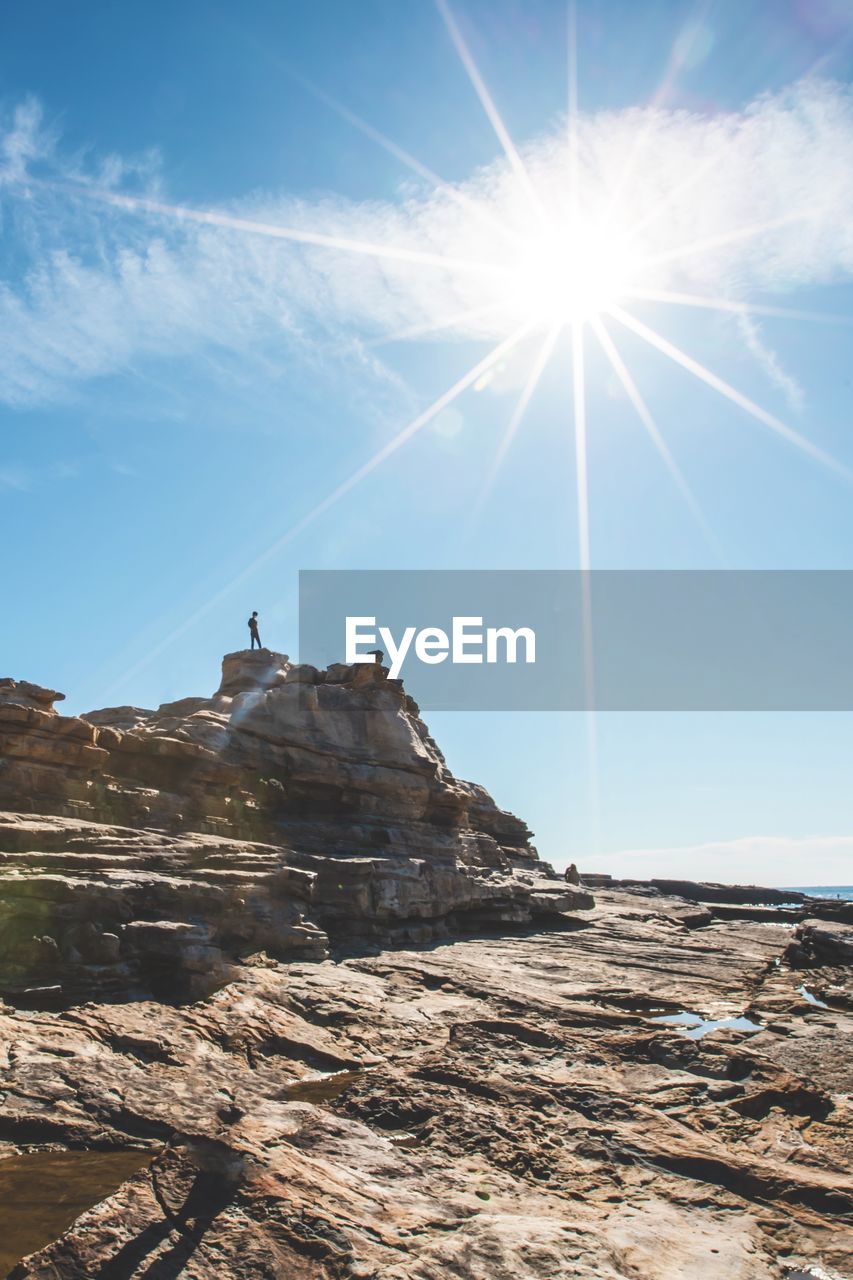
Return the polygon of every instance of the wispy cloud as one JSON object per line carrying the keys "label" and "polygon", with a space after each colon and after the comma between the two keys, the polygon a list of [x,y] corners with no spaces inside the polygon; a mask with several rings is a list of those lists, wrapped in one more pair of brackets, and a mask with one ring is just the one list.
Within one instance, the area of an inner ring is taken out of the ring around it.
{"label": "wispy cloud", "polygon": [[[451,323],[434,331],[456,338],[494,340],[518,323],[518,291],[511,282],[514,254],[521,264],[532,235],[529,194],[505,156],[455,188],[402,187],[398,202],[351,202],[331,196],[310,202],[287,196],[249,195],[199,218],[168,210],[167,184],[156,152],[135,158],[65,153],[56,129],[46,127],[38,103],[28,99],[0,127],[0,193],[5,266],[0,279],[0,400],[20,407],[67,395],[81,382],[126,369],[136,362],[223,351],[260,353],[276,362],[319,359],[323,350],[359,363],[360,372],[382,378],[385,367],[365,343],[388,334]],[[853,276],[853,95],[833,82],[806,81],[737,112],[707,116],[651,107],[581,117],[577,131],[583,212],[629,248],[639,287],[750,299]],[[563,125],[519,150],[556,236],[568,235],[570,161]],[[729,320],[779,389],[796,404],[800,392],[753,323],[735,315]],[[305,234],[389,248],[400,256],[374,256],[298,239]],[[427,259],[453,260],[445,269]]]}
{"label": "wispy cloud", "polygon": [[37,99],[29,97],[16,106],[10,119],[6,121],[0,137],[0,185],[14,183],[25,183],[31,166],[34,162],[48,158],[54,151],[56,144],[56,136],[44,125],[42,109]]}
{"label": "wispy cloud", "polygon": [[624,878],[678,878],[734,884],[758,884],[773,886],[849,884],[853,878],[853,835],[798,837],[754,835],[731,840],[665,848],[634,849],[602,856],[601,869]]}
{"label": "wispy cloud", "polygon": [[9,489],[24,492],[28,491],[31,485],[31,473],[23,468],[11,466],[2,466],[0,470],[0,489]]}
{"label": "wispy cloud", "polygon": [[797,411],[801,409],[805,398],[803,389],[794,377],[785,371],[776,353],[766,344],[761,327],[749,314],[742,313],[737,316],[737,327],[749,352],[757,361],[770,381],[782,392],[791,408]]}

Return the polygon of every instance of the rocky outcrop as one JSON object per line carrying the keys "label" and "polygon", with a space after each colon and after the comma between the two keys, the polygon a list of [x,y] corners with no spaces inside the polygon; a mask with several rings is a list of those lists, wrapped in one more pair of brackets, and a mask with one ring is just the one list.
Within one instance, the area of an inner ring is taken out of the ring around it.
{"label": "rocky outcrop", "polygon": [[12,705],[52,713],[54,709],[54,703],[65,699],[64,694],[24,681],[19,681],[9,678],[2,678],[0,682],[0,705]]}
{"label": "rocky outcrop", "polygon": [[802,967],[849,966],[853,963],[853,923],[847,923],[808,918],[798,926],[795,938],[788,949],[788,958],[792,963]]}
{"label": "rocky outcrop", "polygon": [[190,697],[150,710],[126,706],[66,718],[54,710],[55,692],[12,680],[0,682],[0,802],[8,808],[0,826],[0,996],[36,1006],[84,999],[158,994],[193,999],[227,980],[233,961],[260,951],[276,957],[317,958],[335,946],[417,943],[481,928],[518,926],[594,905],[588,891],[563,884],[538,858],[525,823],[498,808],[483,788],[455,779],[404,688],[376,665],[336,666],[324,672],[265,650],[225,655],[220,687],[211,698]]}
{"label": "rocky outcrop", "polygon": [[585,883],[602,887],[650,889],[666,895],[674,895],[698,902],[757,906],[803,904],[808,901],[807,895],[794,889],[783,889],[750,885],[729,885],[712,882],[699,882],[682,879],[653,878],[648,880],[630,879],[614,879],[609,876],[588,875],[583,877]]}
{"label": "rocky outcrop", "polygon": [[[617,879],[603,873],[584,873],[580,882],[588,889],[618,889],[646,898],[654,898],[661,895],[676,896],[697,904],[707,917],[720,920],[739,919],[765,923],[788,922],[793,926],[806,925],[811,917],[853,925],[853,903],[839,898],[816,898],[797,890],[668,879]],[[808,948],[800,949],[800,960],[805,964]],[[797,953],[798,943],[793,943],[791,956]]]}
{"label": "rocky outcrop", "polygon": [[221,686],[211,698],[187,698],[149,710],[127,706],[91,712],[84,717],[62,717],[52,709],[57,693],[9,680],[0,684],[0,796],[7,808],[98,821],[243,838],[282,837],[294,832],[315,843],[318,852],[392,850],[398,853],[467,854],[479,865],[536,867],[537,859],[524,823],[497,808],[485,790],[454,778],[403,686],[375,665],[339,666],[323,671],[264,650],[225,655]]}
{"label": "rocky outcrop", "polygon": [[192,999],[222,984],[230,974],[229,959],[265,949],[270,955],[321,958],[328,954],[328,936],[308,918],[317,874],[289,865],[278,847],[189,833],[178,836],[67,819],[0,814],[0,970],[5,998],[41,1006],[92,998],[119,998],[147,991],[167,999]]}

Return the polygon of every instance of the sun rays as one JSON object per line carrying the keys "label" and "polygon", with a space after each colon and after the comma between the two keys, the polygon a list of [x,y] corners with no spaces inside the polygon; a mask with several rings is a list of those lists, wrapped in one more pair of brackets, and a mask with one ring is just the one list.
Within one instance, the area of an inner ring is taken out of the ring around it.
{"label": "sun rays", "polygon": [[634,332],[648,343],[740,408],[751,417],[767,426],[780,437],[800,450],[816,461],[836,472],[848,481],[853,480],[853,473],[830,455],[798,433],[770,412],[760,406],[651,328],[620,307],[612,307],[609,312],[626,327]]}
{"label": "sun rays", "polygon": [[[463,219],[463,234],[418,236],[419,220],[399,225],[390,220],[386,238],[348,234],[329,225],[287,224],[216,209],[200,209],[84,184],[63,184],[63,192],[137,216],[212,227],[236,235],[287,241],[308,251],[374,264],[378,272],[406,271],[400,279],[415,295],[429,272],[442,281],[441,306],[423,318],[401,315],[397,328],[357,334],[358,345],[366,348],[443,336],[491,345],[426,408],[321,497],[222,590],[145,657],[144,666],[226,596],[386,464],[442,412],[510,356],[530,362],[519,370],[520,394],[482,469],[485,479],[473,513],[480,514],[510,453],[522,440],[528,414],[549,369],[558,362],[564,392],[566,435],[573,439],[574,477],[566,480],[572,499],[576,562],[583,571],[592,568],[590,447],[597,425],[588,401],[591,347],[600,350],[634,422],[646,434],[667,476],[719,559],[718,541],[666,437],[665,425],[641,392],[636,370],[614,336],[624,331],[731,405],[785,443],[849,481],[853,474],[821,448],[650,324],[649,308],[804,321],[851,323],[848,317],[773,305],[683,286],[684,264],[709,261],[732,245],[759,240],[806,217],[800,208],[776,217],[755,216],[710,234],[676,219],[672,211],[710,172],[714,157],[704,154],[663,193],[650,187],[645,201],[628,216],[626,194],[652,143],[653,119],[638,127],[619,172],[603,178],[586,164],[586,143],[578,101],[576,13],[569,7],[567,112],[560,173],[544,176],[526,149],[515,144],[448,0],[434,0],[452,48],[499,143],[505,170],[491,179],[506,200],[492,207],[471,184],[447,182],[410,152],[320,88],[303,80],[306,89],[421,179]],[[591,659],[591,633],[583,637]],[[590,707],[595,703],[590,666]]]}
{"label": "sun rays", "polygon": [[455,20],[447,0],[436,0],[436,5],[464,68],[487,117],[499,140],[509,163],[521,186],[527,194],[532,209],[541,223],[546,224],[547,220],[540,196],[516,147],[498,111]]}
{"label": "sun rays", "polygon": [[[214,227],[239,234],[284,240],[310,249],[441,273],[467,303],[433,319],[361,341],[365,348],[439,335],[484,337],[483,328],[513,335],[541,330],[545,337],[489,472],[489,485],[519,433],[531,401],[564,332],[569,335],[572,392],[570,397],[575,445],[578,562],[584,569],[591,565],[587,436],[585,330],[593,333],[663,464],[706,534],[711,534],[697,502],[603,320],[614,319],[654,349],[804,453],[847,478],[851,473],[831,456],[677,346],[626,307],[634,303],[803,320],[849,322],[849,318],[647,285],[648,272],[665,264],[701,256],[803,217],[796,212],[648,254],[637,246],[643,227],[665,216],[666,201],[660,201],[631,224],[615,221],[613,192],[590,202],[580,171],[575,14],[570,10],[567,133],[567,188],[564,207],[550,208],[512,139],[446,0],[435,0],[453,46],[503,150],[510,171],[532,220],[525,235],[502,221],[461,188],[450,185],[410,154],[321,90],[305,86],[356,127],[447,196],[475,222],[496,231],[502,252],[473,256],[389,240],[367,240],[305,226],[289,226],[219,210],[200,209],[82,184],[63,186],[70,194],[135,214]],[[311,513],[312,522],[415,434],[406,427],[388,445],[335,488]],[[440,404],[474,384],[482,373],[480,361],[433,404]],[[636,140],[617,186],[625,187],[644,139]],[[708,166],[705,159],[677,190],[686,190]],[[517,336],[506,338],[507,350],[518,344]]]}

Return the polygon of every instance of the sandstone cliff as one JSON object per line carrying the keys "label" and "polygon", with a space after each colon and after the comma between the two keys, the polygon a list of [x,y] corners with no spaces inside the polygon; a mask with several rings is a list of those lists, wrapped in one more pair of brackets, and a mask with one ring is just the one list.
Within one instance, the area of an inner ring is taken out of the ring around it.
{"label": "sandstone cliff", "polygon": [[333,666],[324,672],[263,649],[226,655],[220,687],[211,698],[191,697],[150,710],[124,706],[66,718],[53,709],[63,695],[22,681],[0,680],[0,822],[0,995],[28,1003],[61,1003],[94,995],[194,997],[228,979],[234,959],[261,951],[280,957],[319,958],[330,946],[369,942],[416,942],[491,925],[515,925],[594,903],[589,893],[564,885],[538,858],[525,823],[498,808],[484,789],[454,777],[404,688],[376,666]]}

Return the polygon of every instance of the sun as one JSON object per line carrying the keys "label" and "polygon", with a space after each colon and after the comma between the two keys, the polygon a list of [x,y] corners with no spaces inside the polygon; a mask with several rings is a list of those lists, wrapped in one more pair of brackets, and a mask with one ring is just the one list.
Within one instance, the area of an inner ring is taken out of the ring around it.
{"label": "sun", "polygon": [[612,228],[600,229],[590,221],[573,219],[559,229],[549,228],[522,245],[517,261],[511,265],[508,275],[507,302],[520,321],[551,326],[591,321],[621,302],[636,283],[640,268],[640,259],[629,252],[627,238]]}
{"label": "sun", "polygon": [[[620,348],[625,334],[663,356],[805,455],[853,483],[853,471],[640,318],[635,304],[706,310],[748,320],[754,315],[849,323],[849,318],[743,301],[739,298],[677,291],[678,268],[672,276],[669,264],[695,259],[711,267],[713,252],[731,242],[757,238],[780,224],[779,219],[736,226],[715,236],[692,239],[688,228],[666,227],[667,214],[713,165],[714,153],[702,159],[672,188],[650,188],[651,202],[632,200],[632,184],[645,157],[648,134],[640,129],[618,175],[603,174],[586,162],[578,124],[576,35],[570,37],[569,96],[565,135],[550,167],[528,163],[513,142],[445,0],[435,0],[449,33],[504,154],[500,172],[490,177],[492,205],[464,184],[450,183],[323,91],[321,99],[441,194],[439,232],[455,224],[442,220],[453,205],[467,215],[461,232],[444,245],[441,235],[430,234],[422,244],[411,244],[383,231],[371,240],[336,234],[334,229],[263,221],[217,208],[194,208],[87,184],[46,183],[116,209],[283,241],[309,248],[374,260],[380,267],[437,271],[441,292],[454,305],[446,314],[359,342],[359,349],[445,333],[466,340],[495,342],[489,350],[292,525],[254,563],[201,609],[202,614],[258,565],[297,538],[468,390],[478,391],[530,345],[537,347],[516,403],[501,436],[481,494],[481,505],[522,424],[545,370],[568,351],[571,388],[566,423],[574,435],[577,530],[580,568],[590,569],[587,390],[588,351],[599,351],[716,555],[718,543]],[[421,308],[425,296],[417,276],[407,275],[411,304]],[[160,649],[186,631],[200,614],[186,621]]]}

